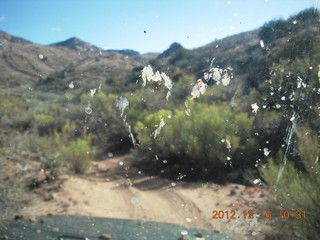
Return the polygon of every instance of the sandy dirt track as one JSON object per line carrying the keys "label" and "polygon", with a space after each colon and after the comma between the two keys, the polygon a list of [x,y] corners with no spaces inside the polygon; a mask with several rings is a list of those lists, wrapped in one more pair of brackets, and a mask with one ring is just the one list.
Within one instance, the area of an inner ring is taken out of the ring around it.
{"label": "sandy dirt track", "polygon": [[206,229],[215,230],[241,240],[254,239],[263,239],[263,232],[268,230],[266,219],[237,219],[233,220],[223,219],[212,219],[212,210],[235,210],[239,212],[251,210],[260,211],[265,209],[264,204],[267,194],[265,190],[257,187],[249,187],[233,184],[222,186],[211,183],[199,183],[175,182],[159,177],[148,176],[137,169],[129,167],[131,155],[120,156],[93,163],[89,173],[85,175],[63,175],[59,186],[48,193],[48,186],[35,190],[31,204],[22,209],[21,214],[28,216],[37,216],[49,214],[73,214],[90,216],[120,218],[175,223],[189,227],[197,227]]}

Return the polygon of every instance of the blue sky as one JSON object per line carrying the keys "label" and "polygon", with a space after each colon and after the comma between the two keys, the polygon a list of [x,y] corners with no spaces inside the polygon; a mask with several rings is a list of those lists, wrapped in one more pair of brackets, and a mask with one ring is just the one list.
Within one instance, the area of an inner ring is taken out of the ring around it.
{"label": "blue sky", "polygon": [[0,29],[13,35],[18,36],[39,44],[49,44],[65,40],[74,36],[104,49],[133,49],[142,53],[155,51],[160,52],[168,48],[171,43],[178,42],[187,48],[193,48],[201,46],[226,36],[254,29],[259,27],[269,20],[288,17],[308,7],[318,7],[320,0],[160,0],[156,1],[151,0],[41,0],[0,0]]}

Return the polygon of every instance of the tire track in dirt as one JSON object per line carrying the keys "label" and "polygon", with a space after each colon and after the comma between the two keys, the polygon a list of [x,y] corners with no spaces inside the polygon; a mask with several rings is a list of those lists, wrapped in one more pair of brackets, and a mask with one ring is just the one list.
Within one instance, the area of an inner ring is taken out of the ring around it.
{"label": "tire track in dirt", "polygon": [[206,225],[206,221],[203,217],[201,209],[190,199],[187,197],[182,196],[180,192],[180,187],[176,187],[174,188],[169,188],[160,192],[159,191],[159,196],[163,201],[167,201],[168,205],[170,208],[166,211],[168,211],[177,215],[181,216],[182,224],[189,227],[202,227]]}
{"label": "tire track in dirt", "polygon": [[[137,169],[130,167],[129,156],[122,156],[93,163],[92,167],[89,173],[81,176],[77,175],[65,175],[60,178],[63,182],[63,187],[56,192],[50,201],[45,201],[39,197],[39,194],[35,195],[33,202],[21,212],[28,216],[36,216],[50,214],[66,214],[141,220],[142,221],[155,221],[179,224],[188,227],[202,228],[212,230],[216,230],[240,240],[246,240],[251,238],[247,236],[249,230],[251,231],[253,227],[249,228],[243,223],[234,221],[216,220],[211,219],[213,209],[230,210],[236,206],[247,206],[245,201],[256,201],[260,200],[256,194],[256,189],[234,184],[223,186],[219,186],[214,184],[204,183],[171,182],[170,180],[159,177],[145,175]],[[256,236],[254,239],[263,239]],[[236,193],[231,194],[232,190]],[[45,192],[44,188],[41,192]]]}

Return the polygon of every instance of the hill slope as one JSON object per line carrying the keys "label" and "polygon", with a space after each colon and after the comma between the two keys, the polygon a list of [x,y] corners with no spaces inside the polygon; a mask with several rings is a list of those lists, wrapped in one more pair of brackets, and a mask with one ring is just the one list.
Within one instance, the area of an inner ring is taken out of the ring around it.
{"label": "hill slope", "polygon": [[[144,56],[140,55],[138,60],[137,56],[132,57],[125,54],[128,52],[102,51],[98,48],[82,41],[76,38],[72,38],[65,41],[47,46],[44,46],[32,43],[20,38],[14,37],[1,31],[0,38],[0,72],[1,70],[0,83],[0,87],[10,87],[19,86],[25,84],[32,84],[37,83],[40,79],[44,79],[53,74],[59,75],[61,72],[65,72],[65,82],[69,82],[73,80],[86,78],[86,82],[94,79],[98,81],[104,81],[108,78],[116,75],[121,77],[124,76],[135,67],[141,65],[140,61],[144,62]],[[151,58],[147,54],[146,59]],[[51,83],[49,80],[43,82]]]}
{"label": "hill slope", "polygon": [[[48,46],[41,46],[20,38],[12,36],[4,32],[0,32],[0,69],[1,73],[0,80],[0,87],[12,87],[27,83],[32,84],[42,79],[42,84],[52,84],[52,78],[64,79],[63,84],[81,79],[85,82],[95,81],[100,84],[110,78],[115,77],[125,83],[134,68],[151,63],[158,69],[168,69],[172,77],[179,72],[194,75],[200,79],[211,66],[230,67],[234,70],[235,81],[243,83],[245,89],[255,87],[262,81],[269,77],[269,69],[273,62],[279,62],[280,58],[290,57],[283,49],[290,50],[295,42],[302,41],[302,45],[293,55],[308,54],[310,38],[319,38],[319,25],[313,9],[308,9],[290,18],[286,21],[282,20],[272,21],[255,30],[224,38],[195,49],[189,50],[177,43],[173,43],[167,50],[160,54],[152,53],[142,55],[135,51],[126,49],[122,50],[102,50],[91,44],[74,37]],[[55,87],[62,84],[58,82]],[[53,87],[48,85],[49,89]]]}

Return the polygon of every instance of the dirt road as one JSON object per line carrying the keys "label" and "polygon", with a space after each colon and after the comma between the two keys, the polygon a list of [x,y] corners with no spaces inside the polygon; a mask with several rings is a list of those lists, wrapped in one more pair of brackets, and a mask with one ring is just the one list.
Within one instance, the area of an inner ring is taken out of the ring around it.
{"label": "dirt road", "polygon": [[89,216],[106,217],[175,223],[190,227],[196,227],[215,230],[241,240],[254,239],[262,239],[263,233],[267,228],[266,223],[259,219],[226,219],[212,219],[214,210],[235,210],[240,215],[243,211],[256,210],[263,210],[266,193],[263,189],[256,187],[249,187],[233,184],[222,186],[211,183],[199,183],[175,182],[159,177],[149,176],[130,166],[130,154],[93,163],[90,172],[85,175],[64,175],[60,177],[61,183],[58,189],[49,193],[44,188],[36,190],[31,204],[24,208],[21,213],[27,216],[36,216],[50,214],[73,214]]}

